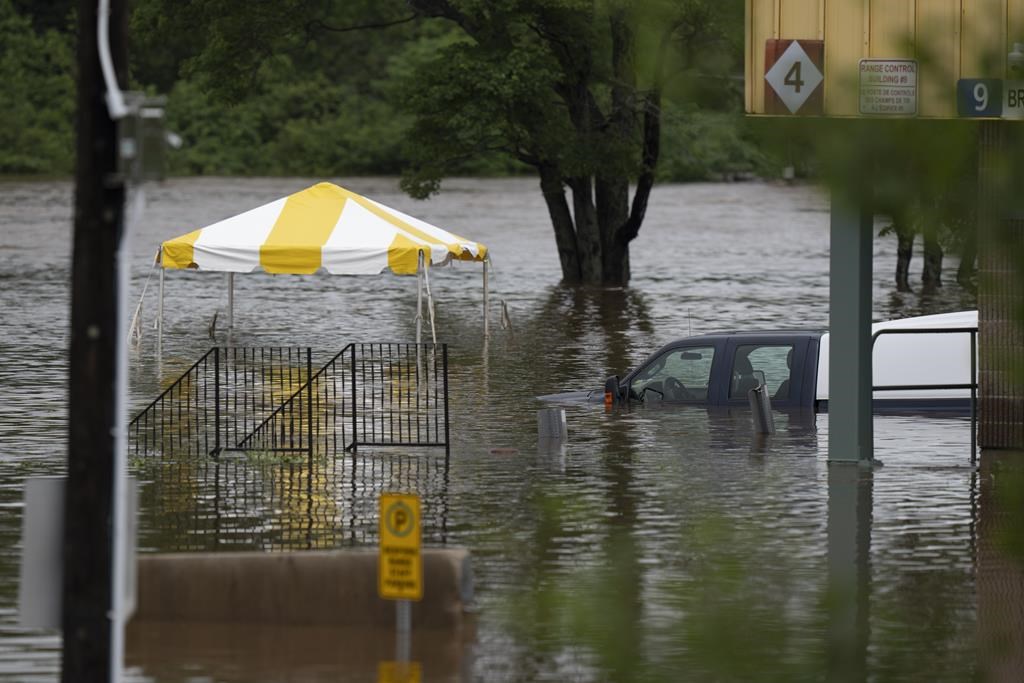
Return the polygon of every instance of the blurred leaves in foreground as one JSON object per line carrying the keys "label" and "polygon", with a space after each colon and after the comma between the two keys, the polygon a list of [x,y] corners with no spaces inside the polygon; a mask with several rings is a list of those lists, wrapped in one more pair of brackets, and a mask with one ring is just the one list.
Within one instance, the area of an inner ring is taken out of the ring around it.
{"label": "blurred leaves in foreground", "polygon": [[[677,530],[672,562],[652,563],[634,530],[608,519],[609,533],[604,536],[591,526],[590,531],[597,539],[591,551],[551,564],[536,562],[522,589],[508,597],[503,618],[509,628],[528,643],[566,679],[582,681],[730,681],[861,680],[863,675],[882,680],[968,680],[977,677],[973,616],[962,611],[964,586],[971,583],[961,568],[937,567],[932,571],[907,571],[874,587],[868,560],[864,583],[847,591],[828,585],[828,559],[789,554],[770,523],[723,509],[707,511]],[[531,547],[542,554],[579,531],[581,521],[596,516],[563,499],[541,495],[533,501],[540,516]],[[859,605],[853,631],[833,628],[833,620],[844,618],[851,600]],[[837,646],[847,653],[838,659],[831,655]],[[851,656],[859,670],[848,670]]]}

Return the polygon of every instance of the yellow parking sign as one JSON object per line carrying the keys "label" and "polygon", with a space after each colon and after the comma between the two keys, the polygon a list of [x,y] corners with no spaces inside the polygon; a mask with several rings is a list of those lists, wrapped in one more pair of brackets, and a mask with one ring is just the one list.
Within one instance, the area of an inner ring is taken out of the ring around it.
{"label": "yellow parking sign", "polygon": [[378,683],[419,683],[422,679],[421,666],[419,662],[400,662],[388,661],[378,663]]}
{"label": "yellow parking sign", "polygon": [[379,596],[384,599],[403,600],[422,600],[422,581],[420,507],[419,496],[385,493],[380,496],[379,526],[380,530],[379,559]]}

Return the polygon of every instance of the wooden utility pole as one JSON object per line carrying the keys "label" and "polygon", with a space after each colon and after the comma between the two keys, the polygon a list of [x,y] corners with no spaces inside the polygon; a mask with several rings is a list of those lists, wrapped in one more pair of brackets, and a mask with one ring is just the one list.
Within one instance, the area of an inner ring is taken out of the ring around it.
{"label": "wooden utility pole", "polygon": [[[125,186],[117,173],[118,159],[117,126],[108,112],[98,50],[96,0],[78,1],[78,57],[77,144],[71,310],[68,473],[65,506],[62,682],[109,682],[115,674],[111,656],[115,625],[112,581],[114,565],[115,424],[122,408],[116,391],[119,349],[117,256],[124,229]],[[126,63],[126,10],[124,0],[112,0],[109,20],[111,56],[122,83]]]}

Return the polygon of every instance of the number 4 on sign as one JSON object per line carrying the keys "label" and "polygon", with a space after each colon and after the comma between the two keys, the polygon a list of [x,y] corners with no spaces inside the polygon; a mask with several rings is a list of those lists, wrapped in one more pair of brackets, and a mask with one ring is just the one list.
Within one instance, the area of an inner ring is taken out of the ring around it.
{"label": "number 4 on sign", "polygon": [[824,42],[811,40],[783,40],[771,39],[766,42],[765,104],[764,111],[769,114],[823,114],[823,74]]}
{"label": "number 4 on sign", "polygon": [[801,68],[802,62],[796,60],[786,75],[784,82],[785,85],[793,87],[796,93],[800,93],[801,89],[805,82],[801,78]]}

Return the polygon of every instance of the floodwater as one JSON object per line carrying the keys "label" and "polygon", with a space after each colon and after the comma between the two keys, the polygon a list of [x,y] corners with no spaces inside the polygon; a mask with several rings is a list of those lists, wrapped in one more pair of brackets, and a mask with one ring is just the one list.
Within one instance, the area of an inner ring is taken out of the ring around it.
{"label": "floodwater", "polygon": [[[424,681],[820,679],[839,668],[870,679],[965,680],[982,674],[978,660],[980,543],[986,508],[985,483],[971,464],[967,420],[876,417],[876,454],[885,467],[858,475],[849,507],[826,463],[828,416],[777,415],[778,434],[762,445],[751,440],[749,414],[651,407],[606,414],[595,405],[568,407],[569,445],[563,449],[537,448],[535,395],[600,385],[606,375],[623,372],[664,341],[693,333],[760,326],[826,326],[828,318],[828,201],[816,188],[757,183],[673,185],[656,187],[646,223],[631,249],[633,284],[622,290],[563,289],[545,206],[533,179],[453,180],[436,199],[420,204],[400,194],[394,179],[349,179],[340,184],[490,246],[493,256],[493,336],[484,346],[480,270],[465,264],[432,272],[440,341],[449,342],[453,452],[360,453],[358,461],[309,480],[297,465],[239,458],[185,463],[131,462],[141,485],[140,552],[361,546],[375,543],[375,494],[397,484],[422,494],[426,542],[469,547],[473,555],[477,621],[475,636],[435,644],[430,633],[413,638]],[[15,625],[23,479],[64,470],[72,189],[68,183],[0,183],[0,506],[0,678],[54,681],[59,669],[59,638]],[[159,242],[312,184],[303,179],[189,179],[146,188],[144,211],[132,230],[132,309],[149,283],[142,309],[145,335],[130,355],[130,405],[143,406],[215,342],[226,343],[224,276],[172,271],[166,281],[164,359],[155,359],[156,270],[150,267]],[[390,634],[207,625],[168,630],[136,629],[128,636],[127,671],[131,681],[302,681],[371,680],[391,653]],[[408,341],[414,339],[415,279],[398,277],[254,276],[236,277],[234,344],[311,346],[322,361],[351,341]],[[966,308],[970,299],[951,282],[935,297],[894,293],[895,239],[875,242],[875,319]],[[827,577],[848,569],[858,576],[854,616],[835,618]],[[851,548],[830,547],[828,525],[852,522]],[[502,330],[495,315],[504,301],[511,326]]]}

